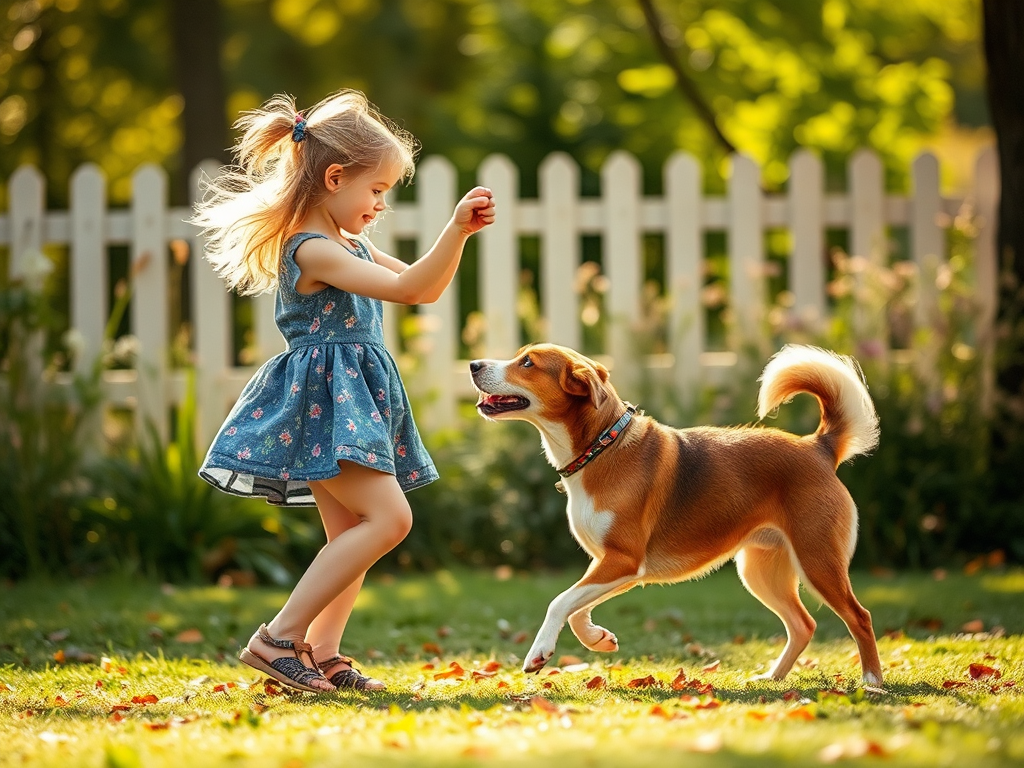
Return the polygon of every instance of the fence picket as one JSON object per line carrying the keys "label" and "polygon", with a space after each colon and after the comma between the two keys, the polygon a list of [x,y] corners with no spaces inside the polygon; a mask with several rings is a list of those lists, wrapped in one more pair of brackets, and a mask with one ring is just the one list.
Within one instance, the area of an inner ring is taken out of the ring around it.
{"label": "fence picket", "polygon": [[485,159],[479,170],[479,183],[491,189],[501,208],[501,215],[496,218],[495,223],[480,232],[480,254],[478,262],[480,304],[486,320],[486,345],[489,355],[502,358],[510,357],[520,346],[519,318],[517,312],[517,296],[519,284],[519,251],[516,227],[516,203],[518,199],[518,170],[506,155],[494,155]]}
{"label": "fence picket", "polygon": [[[456,397],[451,385],[454,363],[458,359],[456,339],[459,332],[457,305],[458,275],[435,303],[421,307],[423,341],[427,351],[424,362],[424,381],[426,391],[421,391],[430,406],[417,414],[417,419],[427,429],[453,425],[456,412]],[[449,220],[456,200],[456,175],[454,167],[444,158],[433,156],[424,159],[418,173],[421,186],[417,193],[417,206],[419,213],[417,249],[421,254],[430,248]]]}
{"label": "fence picket", "polygon": [[169,435],[167,361],[169,337],[168,296],[168,251],[164,223],[164,213],[167,207],[167,180],[163,170],[151,163],[140,167],[132,177],[132,200],[131,207],[132,229],[130,265],[132,292],[130,312],[132,333],[138,341],[136,365],[136,395],[139,407],[136,417],[136,427],[140,435],[144,434],[147,421],[152,423],[162,441],[166,441]]}
{"label": "fence picket", "polygon": [[740,154],[734,156],[728,194],[729,206],[728,248],[730,271],[730,304],[743,343],[761,345],[761,326],[765,306],[764,267],[763,202],[760,186],[760,170],[753,158]]}
{"label": "fence picket", "polygon": [[616,373],[616,384],[628,398],[631,389],[638,384],[639,361],[635,325],[642,312],[641,295],[643,272],[640,223],[641,169],[636,157],[621,151],[611,153],[601,172],[602,192],[605,206],[604,237],[602,248],[603,270],[609,281],[605,307],[607,351],[612,360],[619,363]]}
{"label": "fence picket", "polygon": [[580,265],[581,247],[579,227],[578,199],[580,186],[579,167],[571,157],[564,153],[553,153],[544,160],[539,169],[539,180],[541,215],[541,304],[547,327],[547,339],[551,342],[577,349],[581,344],[579,298],[575,289],[576,273]]}
{"label": "fence picket", "polygon": [[937,309],[937,290],[935,280],[935,272],[945,253],[945,232],[939,225],[938,219],[942,205],[940,190],[938,159],[932,153],[922,153],[915,158],[911,167],[912,196],[911,201],[910,243],[912,258],[919,268],[919,295],[916,311],[916,322],[920,325],[926,324]]}
{"label": "fence picket", "polygon": [[888,247],[886,239],[884,212],[885,201],[883,167],[876,153],[863,148],[854,154],[849,163],[850,195],[850,210],[848,218],[850,225],[850,255],[863,257],[880,264],[886,263],[888,258]]}
{"label": "fence picket", "polygon": [[666,289],[672,299],[668,326],[669,349],[674,355],[673,379],[685,406],[691,406],[695,403],[700,373],[699,360],[705,346],[705,321],[701,295],[704,279],[704,256],[701,189],[702,177],[699,162],[690,154],[678,152],[670,157],[665,169],[666,226],[665,239],[665,274]]}
{"label": "fence picket", "polygon": [[45,180],[41,172],[33,166],[22,165],[12,175],[9,183],[10,199],[9,225],[11,248],[11,256],[8,267],[9,276],[13,280],[27,278],[31,285],[39,287],[42,283],[43,274],[39,274],[41,266],[33,263],[40,256],[42,251],[45,204]]}
{"label": "fence picket", "polygon": [[824,167],[820,159],[810,151],[800,150],[791,158],[790,169],[788,216],[793,248],[789,262],[788,285],[795,298],[794,309],[799,320],[810,330],[818,330],[825,318],[826,308],[825,292],[826,274],[826,262],[824,222]]}
{"label": "fence picket", "polygon": [[[190,243],[189,267],[193,294],[195,298],[193,310],[196,382],[197,435],[203,447],[210,444],[230,406],[229,394],[225,387],[224,372],[233,366],[231,300],[224,283],[205,259],[205,238],[199,231]],[[203,178],[213,178],[219,171],[219,163],[211,160],[201,164],[191,173],[189,186],[191,202],[199,201],[203,195]]]}
{"label": "fence picket", "polygon": [[81,347],[76,353],[74,361],[75,369],[82,373],[93,365],[96,357],[101,353],[105,327],[109,313],[107,298],[108,288],[108,262],[105,244],[106,181],[99,167],[91,162],[79,167],[71,176],[69,203],[70,207],[71,239],[69,253],[69,279],[70,325],[80,336]]}

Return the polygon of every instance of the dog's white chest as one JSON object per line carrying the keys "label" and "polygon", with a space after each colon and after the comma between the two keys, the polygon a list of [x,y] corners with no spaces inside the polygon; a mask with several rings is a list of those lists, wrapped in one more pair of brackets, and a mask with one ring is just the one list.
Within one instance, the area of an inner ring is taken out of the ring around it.
{"label": "dog's white chest", "polygon": [[583,490],[581,481],[568,478],[563,481],[568,495],[567,510],[569,526],[573,535],[590,556],[596,558],[603,557],[605,550],[604,541],[613,521],[613,514],[609,511],[596,510],[592,498]]}

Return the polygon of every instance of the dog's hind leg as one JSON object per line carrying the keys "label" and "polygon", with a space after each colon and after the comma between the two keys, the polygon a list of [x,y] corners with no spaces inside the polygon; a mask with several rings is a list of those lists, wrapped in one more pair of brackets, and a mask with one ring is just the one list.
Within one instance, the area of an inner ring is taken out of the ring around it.
{"label": "dog's hind leg", "polygon": [[[852,535],[829,535],[831,531],[801,529],[794,531],[791,538],[794,553],[805,578],[805,583],[843,620],[858,646],[864,682],[874,685],[882,683],[882,673],[870,613],[858,602],[849,579],[848,569],[852,551]],[[848,505],[856,512],[851,500]],[[854,517],[852,525],[856,525]]]}
{"label": "dog's hind leg", "polygon": [[[524,672],[535,672],[542,668],[554,653],[558,635],[565,623],[570,617],[634,586],[641,581],[643,575],[641,566],[633,557],[612,551],[606,553],[602,559],[594,562],[586,574],[578,582],[555,598],[549,605],[544,622],[527,656],[523,666]],[[600,627],[593,628],[602,632],[608,632]],[[585,622],[589,624],[589,611]]]}
{"label": "dog's hind leg", "polygon": [[781,619],[786,629],[788,638],[785,648],[768,673],[757,677],[780,680],[785,677],[808,644],[817,626],[799,598],[799,578],[793,566],[789,551],[783,546],[766,548],[750,545],[739,551],[735,559],[740,578],[746,588]]}

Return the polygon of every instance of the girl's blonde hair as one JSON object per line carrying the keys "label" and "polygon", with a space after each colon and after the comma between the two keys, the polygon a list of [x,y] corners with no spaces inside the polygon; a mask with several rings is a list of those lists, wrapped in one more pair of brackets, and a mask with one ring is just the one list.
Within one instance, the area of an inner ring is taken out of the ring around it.
{"label": "girl's blonde hair", "polygon": [[359,91],[345,89],[332,94],[300,116],[292,95],[276,95],[257,109],[243,113],[233,126],[243,133],[234,150],[238,164],[224,169],[215,179],[208,180],[203,201],[197,205],[191,221],[202,227],[207,238],[207,258],[231,288],[243,294],[259,294],[276,288],[284,240],[310,210],[327,196],[324,180],[327,167],[337,163],[356,176],[390,162],[399,165],[403,182],[413,177],[417,143],[412,135],[381,114]]}

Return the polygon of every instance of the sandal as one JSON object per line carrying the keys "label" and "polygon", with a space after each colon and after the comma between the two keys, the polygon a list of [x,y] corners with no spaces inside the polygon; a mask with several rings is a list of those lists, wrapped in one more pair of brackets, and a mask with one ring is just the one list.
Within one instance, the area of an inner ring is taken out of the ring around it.
{"label": "sandal", "polygon": [[[352,659],[339,653],[329,658],[321,661],[315,661],[316,666],[321,672],[337,689],[348,688],[361,691],[369,691],[385,690],[386,686],[378,680],[363,675],[351,666],[356,662]],[[341,670],[328,677],[327,670],[340,664],[348,664],[349,668]]]}
{"label": "sandal", "polygon": [[[304,691],[323,693],[330,690],[309,686],[310,682],[317,679],[326,680],[312,656],[312,646],[304,642],[275,639],[269,635],[266,625],[262,623],[257,632],[259,639],[269,645],[294,651],[295,657],[285,657],[269,660],[245,646],[238,655],[242,662],[288,686]],[[301,659],[301,654],[306,654],[313,667],[306,666]]]}

